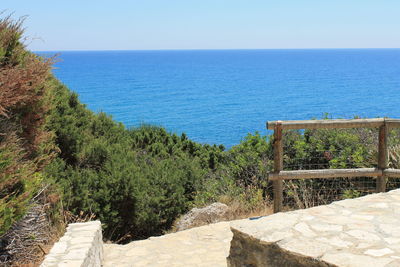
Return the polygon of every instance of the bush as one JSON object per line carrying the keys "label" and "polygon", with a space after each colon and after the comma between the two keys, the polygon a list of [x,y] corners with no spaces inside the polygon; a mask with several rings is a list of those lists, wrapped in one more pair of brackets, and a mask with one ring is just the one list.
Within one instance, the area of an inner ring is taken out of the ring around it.
{"label": "bush", "polygon": [[14,21],[7,17],[0,20],[0,152],[0,236],[4,234],[14,222],[23,216],[34,192],[38,190],[41,180],[40,170],[49,162],[54,154],[53,136],[51,132],[47,131],[44,127],[47,116],[49,96],[50,91],[46,89],[46,82],[50,74],[50,68],[51,60],[46,60],[26,51],[24,45],[20,40],[23,33],[22,20]]}
{"label": "bush", "polygon": [[[194,205],[201,206],[217,201],[240,206],[239,210],[255,211],[265,207],[272,195],[271,184],[266,178],[268,171],[272,170],[273,149],[271,137],[256,133],[247,135],[241,143],[226,151],[222,145],[202,145],[191,140],[184,134],[179,135],[167,132],[164,128],[146,125],[129,129],[103,113],[95,114],[79,101],[77,94],[72,92],[50,74],[51,59],[44,59],[27,51],[20,40],[23,33],[21,26],[22,21],[12,22],[9,17],[0,21],[0,236],[24,214],[26,208],[45,176],[62,194],[63,208],[76,214],[93,214],[104,223],[104,236],[108,239],[123,242],[160,234],[169,229],[174,220]],[[345,168],[369,167],[376,165],[376,133],[366,129],[352,130],[312,130],[284,132],[284,164],[286,169]],[[321,193],[321,199],[328,200],[337,197],[351,197],[359,195],[353,184],[336,180],[323,181],[313,180],[308,182],[292,181],[285,192],[287,199],[303,204],[309,202],[308,193],[312,190],[323,192],[327,188],[333,188],[329,194]],[[398,165],[397,152],[393,150],[391,154],[391,165]],[[400,135],[397,131],[391,140],[397,145]]]}
{"label": "bush", "polygon": [[216,155],[222,153],[223,148],[197,144],[187,139],[185,135],[179,136],[167,132],[162,127],[144,126],[128,130],[121,124],[114,121],[103,113],[95,114],[89,111],[80,103],[75,94],[53,79],[54,104],[47,127],[56,133],[56,143],[60,149],[60,158],[52,162],[46,169],[47,175],[53,177],[62,188],[65,202],[63,207],[77,214],[82,213],[93,213],[105,224],[104,233],[105,237],[112,240],[126,240],[142,238],[160,234],[169,229],[173,221],[190,207],[198,188],[206,174],[218,164]]}

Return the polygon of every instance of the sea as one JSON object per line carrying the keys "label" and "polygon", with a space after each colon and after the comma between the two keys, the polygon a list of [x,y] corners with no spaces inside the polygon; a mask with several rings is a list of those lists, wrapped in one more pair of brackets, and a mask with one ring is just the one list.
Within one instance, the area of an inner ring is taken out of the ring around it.
{"label": "sea", "polygon": [[240,143],[248,133],[258,132],[263,135],[271,134],[266,128],[266,121],[283,120],[298,120],[322,118],[384,117],[400,118],[400,49],[296,49],[292,50],[170,50],[148,51],[66,51],[36,52],[46,56],[57,55],[57,62],[54,67],[54,74],[65,84],[79,95],[81,101],[95,112],[103,111],[128,127],[135,127],[144,124],[163,126],[169,131],[179,134],[186,133],[188,137],[201,143],[214,144],[223,144],[228,148]]}

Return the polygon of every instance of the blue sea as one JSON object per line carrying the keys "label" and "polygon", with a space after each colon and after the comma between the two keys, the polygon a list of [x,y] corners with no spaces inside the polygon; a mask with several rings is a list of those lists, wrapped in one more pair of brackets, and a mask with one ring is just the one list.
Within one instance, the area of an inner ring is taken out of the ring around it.
{"label": "blue sea", "polygon": [[45,52],[46,55],[58,53],[59,62],[55,66],[54,74],[71,89],[79,94],[81,100],[93,111],[104,111],[128,127],[149,124],[159,125],[179,134],[184,132],[195,141],[212,144],[224,144],[227,148],[237,144],[249,133],[259,132],[267,135],[265,127],[266,121],[322,118],[326,112],[333,118],[371,117],[386,116],[396,118],[400,118],[400,49],[364,49],[310,50],[202,50],[158,51],[93,51]]}

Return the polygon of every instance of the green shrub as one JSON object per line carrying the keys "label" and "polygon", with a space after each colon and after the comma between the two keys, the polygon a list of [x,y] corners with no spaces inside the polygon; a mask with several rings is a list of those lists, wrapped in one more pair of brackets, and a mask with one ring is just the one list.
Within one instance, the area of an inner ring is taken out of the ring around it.
{"label": "green shrub", "polygon": [[4,234],[15,222],[23,216],[34,193],[41,187],[41,170],[51,159],[54,155],[54,145],[52,141],[53,136],[51,132],[46,130],[44,126],[47,116],[50,90],[45,89],[46,81],[50,74],[50,60],[43,59],[25,50],[25,46],[21,40],[23,33],[22,20],[13,21],[9,16],[0,20],[0,156],[0,237]]}
{"label": "green shrub", "polygon": [[[23,215],[32,197],[45,177],[61,192],[63,207],[75,214],[94,214],[104,223],[104,234],[107,239],[125,241],[161,234],[170,228],[174,220],[193,206],[202,206],[217,201],[240,204],[242,209],[255,210],[269,201],[272,194],[271,184],[267,179],[267,173],[273,169],[273,138],[256,133],[247,135],[239,144],[226,151],[223,145],[199,144],[189,139],[184,133],[180,135],[167,132],[164,128],[146,125],[129,129],[103,113],[95,114],[79,101],[78,95],[67,88],[50,74],[51,60],[41,58],[27,51],[20,40],[23,33],[20,21],[14,22],[7,18],[0,21],[0,130],[0,236]],[[323,130],[284,131],[284,169],[349,168],[370,167],[376,165],[376,133],[367,129]],[[334,179],[324,181],[316,179],[311,181],[292,181],[285,192],[287,200],[303,203],[310,202],[307,194],[313,191],[323,192],[318,196],[325,201],[337,197],[349,197],[358,196],[354,184]],[[397,166],[399,162],[397,152],[392,149],[390,165]],[[398,130],[391,135],[391,142],[398,145],[400,135]]]}

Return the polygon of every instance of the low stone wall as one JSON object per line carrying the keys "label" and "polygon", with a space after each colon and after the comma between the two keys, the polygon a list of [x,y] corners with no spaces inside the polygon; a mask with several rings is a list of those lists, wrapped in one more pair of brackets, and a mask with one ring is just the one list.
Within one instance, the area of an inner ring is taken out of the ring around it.
{"label": "low stone wall", "polygon": [[279,213],[255,220],[243,220],[231,223],[231,228],[233,235],[228,262],[228,266],[232,267],[251,266],[255,267],[259,266],[284,267],[296,266],[311,267],[345,266],[349,267],[382,266],[388,267],[400,266],[400,189],[386,193],[372,194],[364,197],[335,202],[329,205],[283,213]]}
{"label": "low stone wall", "polygon": [[73,223],[68,225],[67,230],[63,237],[55,244],[41,265],[41,267],[84,267],[94,267],[101,266],[103,258],[103,248],[101,224],[100,221],[91,221],[93,222],[79,223]]}

